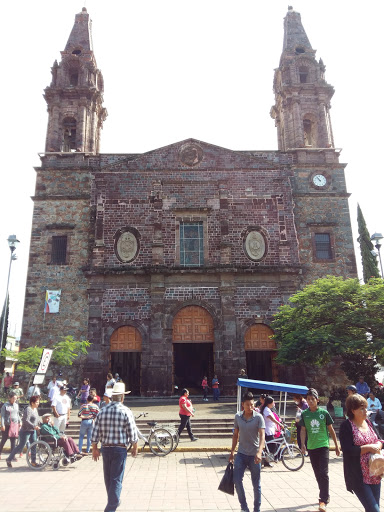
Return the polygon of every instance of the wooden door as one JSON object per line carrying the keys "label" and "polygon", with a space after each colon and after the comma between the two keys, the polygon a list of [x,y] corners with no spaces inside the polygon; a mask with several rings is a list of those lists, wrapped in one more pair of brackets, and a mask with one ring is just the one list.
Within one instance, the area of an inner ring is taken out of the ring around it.
{"label": "wooden door", "polygon": [[207,310],[199,306],[187,306],[179,311],[175,317],[173,324],[173,343],[189,343],[193,342],[202,343],[214,343],[214,330],[213,319]]}

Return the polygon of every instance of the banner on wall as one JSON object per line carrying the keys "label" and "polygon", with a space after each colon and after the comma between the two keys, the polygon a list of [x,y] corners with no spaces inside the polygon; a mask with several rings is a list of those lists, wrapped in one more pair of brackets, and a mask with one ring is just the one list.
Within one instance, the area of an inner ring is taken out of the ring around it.
{"label": "banner on wall", "polygon": [[61,295],[61,290],[46,290],[45,302],[44,313],[58,313],[59,311]]}

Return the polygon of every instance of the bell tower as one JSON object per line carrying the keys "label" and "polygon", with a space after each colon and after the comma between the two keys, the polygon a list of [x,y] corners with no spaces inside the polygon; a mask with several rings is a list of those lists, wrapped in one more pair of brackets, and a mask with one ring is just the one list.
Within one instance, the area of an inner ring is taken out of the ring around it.
{"label": "bell tower", "polygon": [[100,145],[100,131],[107,114],[106,109],[102,106],[104,85],[102,73],[97,67],[92,45],[91,22],[85,6],[80,14],[76,14],[74,25],[65,48],[61,53],[61,63],[55,61],[52,68],[52,83],[44,90],[44,96],[47,102],[49,115],[46,142],[46,152],[75,152],[98,153]]}
{"label": "bell tower", "polygon": [[333,148],[334,144],[329,111],[331,106],[330,102],[335,89],[325,81],[325,67],[322,59],[316,61],[316,52],[312,47],[303,27],[300,14],[290,7],[284,21],[284,44],[279,67],[275,70],[274,83],[275,104],[271,110],[271,115],[275,120],[278,136],[278,149],[284,151],[299,148]]}

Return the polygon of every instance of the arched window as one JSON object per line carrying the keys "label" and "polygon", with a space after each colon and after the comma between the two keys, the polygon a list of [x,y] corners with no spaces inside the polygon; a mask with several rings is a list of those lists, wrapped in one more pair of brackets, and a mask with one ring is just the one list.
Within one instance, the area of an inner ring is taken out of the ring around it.
{"label": "arched window", "polygon": [[72,152],[76,151],[76,121],[73,117],[68,117],[63,120],[62,127],[62,145],[61,152]]}
{"label": "arched window", "polygon": [[308,68],[304,66],[300,66],[299,69],[299,79],[300,83],[308,83],[309,81],[309,70]]}
{"label": "arched window", "polygon": [[77,86],[78,84],[79,77],[79,73],[78,69],[70,69],[69,73],[69,77],[70,85],[73,86]]}
{"label": "arched window", "polygon": [[312,115],[308,114],[304,116],[303,123],[304,145],[308,147],[317,147],[317,125]]}

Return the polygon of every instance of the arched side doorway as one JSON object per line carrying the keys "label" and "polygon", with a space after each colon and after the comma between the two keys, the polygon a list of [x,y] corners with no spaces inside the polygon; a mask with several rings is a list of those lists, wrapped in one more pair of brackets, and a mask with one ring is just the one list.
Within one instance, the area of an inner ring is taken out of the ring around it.
{"label": "arched side doorway", "polygon": [[173,369],[174,385],[176,385],[181,389],[185,387],[189,389],[191,393],[202,393],[201,383],[203,376],[207,374],[208,382],[213,378],[214,359],[213,358],[214,326],[213,319],[209,312],[204,308],[199,306],[186,306],[177,313],[174,319],[172,327],[173,355]]}
{"label": "arched side doorway", "polygon": [[132,326],[122,326],[114,331],[110,339],[110,367],[113,374],[118,373],[120,377],[126,385],[126,389],[131,391],[133,395],[140,395],[141,373],[141,363],[142,337],[138,329]]}
{"label": "arched side doorway", "polygon": [[247,374],[250,379],[259,380],[271,381],[278,382],[278,369],[275,360],[277,353],[277,347],[275,341],[270,338],[274,333],[271,328],[264,324],[254,324],[248,328],[245,334],[245,345],[247,368]]}

